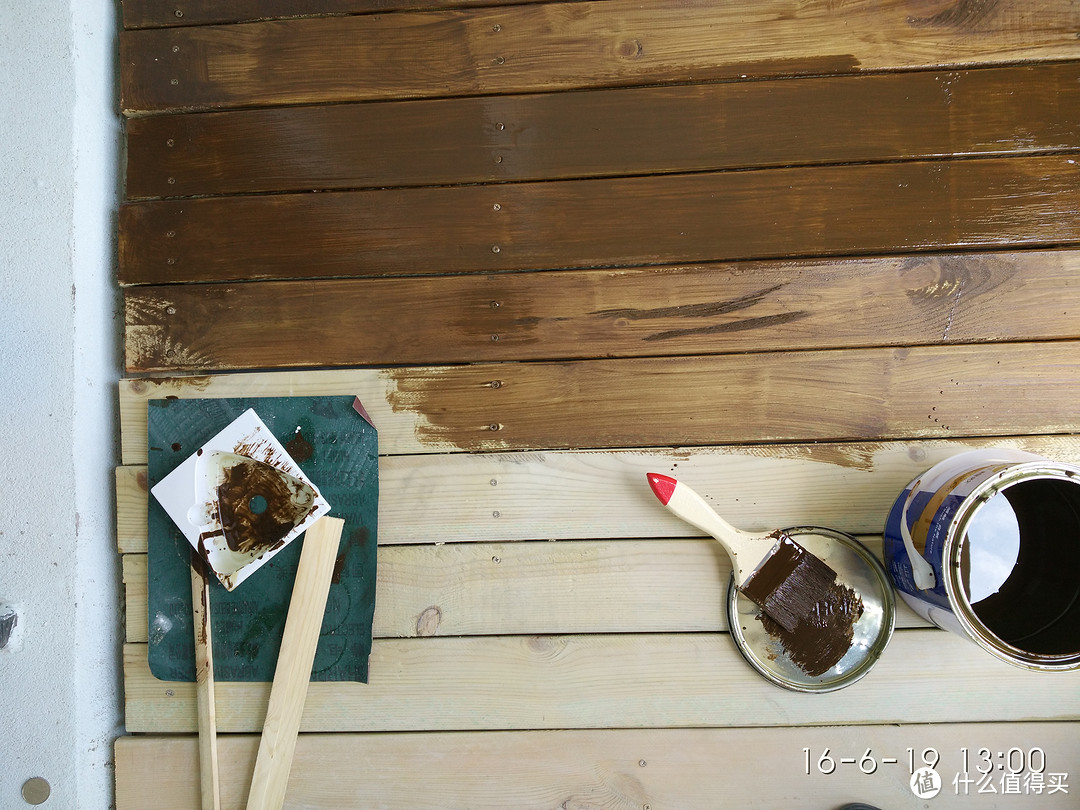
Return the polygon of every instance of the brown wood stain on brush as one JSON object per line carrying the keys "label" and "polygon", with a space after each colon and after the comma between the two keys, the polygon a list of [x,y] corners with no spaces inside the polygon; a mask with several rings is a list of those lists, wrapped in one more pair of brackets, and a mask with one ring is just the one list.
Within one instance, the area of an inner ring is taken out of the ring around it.
{"label": "brown wood stain on brush", "polygon": [[782,532],[773,532],[778,543],[768,558],[739,589],[763,611],[757,617],[768,633],[779,640],[793,662],[808,675],[819,676],[837,664],[851,647],[854,626],[864,611],[862,599],[853,589],[839,582],[833,569]]}
{"label": "brown wood stain on brush", "polygon": [[757,618],[772,637],[776,638],[793,662],[811,677],[822,675],[838,663],[851,647],[854,625],[862,615],[864,608],[861,597],[850,588],[834,581],[819,603],[819,610],[798,623],[794,630],[789,631],[765,613],[758,614]]}

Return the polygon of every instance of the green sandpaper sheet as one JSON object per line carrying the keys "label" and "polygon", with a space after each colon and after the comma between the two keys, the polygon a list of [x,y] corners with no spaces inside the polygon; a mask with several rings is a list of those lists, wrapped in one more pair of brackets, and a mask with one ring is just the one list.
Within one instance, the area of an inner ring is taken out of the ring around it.
{"label": "green sandpaper sheet", "polygon": [[[345,521],[312,673],[313,681],[367,681],[375,597],[378,484],[377,430],[354,408],[354,396],[210,399],[169,399],[148,401],[148,482],[150,488],[248,408],[252,408],[332,506],[329,514]],[[272,682],[303,539],[303,535],[289,544],[231,593],[211,576],[211,619],[215,680]],[[195,679],[189,543],[151,494],[148,505],[149,666],[154,676],[165,681],[191,681]]]}

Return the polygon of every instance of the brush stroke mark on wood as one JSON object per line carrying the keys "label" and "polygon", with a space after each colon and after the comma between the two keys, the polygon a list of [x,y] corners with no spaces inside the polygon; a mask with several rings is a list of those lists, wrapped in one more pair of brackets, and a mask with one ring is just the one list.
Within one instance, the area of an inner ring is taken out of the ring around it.
{"label": "brush stroke mark on wood", "polygon": [[909,24],[915,27],[948,28],[966,31],[975,31],[998,10],[999,0],[955,0],[952,4],[929,17],[918,17],[912,16],[908,18]]}

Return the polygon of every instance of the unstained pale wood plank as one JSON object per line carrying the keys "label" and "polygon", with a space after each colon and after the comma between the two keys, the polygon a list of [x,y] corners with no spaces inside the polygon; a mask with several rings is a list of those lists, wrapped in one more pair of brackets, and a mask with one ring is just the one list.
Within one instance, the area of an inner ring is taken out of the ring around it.
{"label": "unstained pale wood plank", "polygon": [[121,383],[121,410],[124,464],[145,462],[145,400],[150,398],[352,394],[360,397],[378,428],[382,453],[670,446],[745,443],[969,437],[1075,432],[1075,394],[1080,372],[1075,341],[997,345],[923,347],[564,362],[218,375],[208,377],[128,380]]}
{"label": "unstained pale wood plank", "polygon": [[[837,808],[854,797],[884,808],[911,806],[910,770],[922,766],[922,754],[938,755],[944,790],[931,806],[1005,809],[1024,800],[1039,808],[1073,808],[1075,794],[1062,790],[1032,792],[1031,768],[1014,753],[1012,766],[1023,773],[1018,795],[1002,795],[1003,773],[988,779],[998,793],[979,795],[973,783],[961,797],[951,781],[962,771],[965,749],[972,777],[979,749],[1045,753],[1046,773],[1075,774],[1080,766],[1080,723],[997,723],[785,728],[609,730],[301,736],[289,785],[290,800],[310,810],[351,807],[360,796],[366,809],[399,810],[454,808],[546,810],[553,807],[670,808],[707,808],[722,805],[753,810],[773,810],[797,798],[800,807]],[[197,810],[195,742],[187,737],[125,737],[116,742],[117,810]],[[221,740],[225,807],[242,806],[257,747],[258,737],[230,735]],[[822,774],[817,763],[827,749],[836,760],[846,757],[858,760]],[[804,747],[813,753],[807,771]]]}
{"label": "unstained pale wood plank", "polygon": [[856,161],[875,161],[1075,149],[1080,147],[1080,69],[1075,62],[991,69],[911,73],[438,100],[279,108],[137,118],[127,123],[127,196],[133,198],[545,179]]}
{"label": "unstained pale wood plank", "polygon": [[[704,538],[694,539],[484,543],[383,547],[379,549],[374,636],[378,638],[520,634],[557,634],[727,631],[725,603],[731,570],[729,559],[716,542]],[[126,641],[148,642],[147,575],[145,554],[127,554],[123,559],[126,606]],[[901,602],[897,607],[897,627],[923,627],[927,624]],[[862,538],[863,543],[880,559],[881,537]]]}
{"label": "unstained pale wood plank", "polygon": [[[369,731],[814,725],[857,723],[902,723],[1080,719],[1080,696],[1075,672],[1049,677],[998,661],[967,639],[936,629],[899,630],[873,669],[859,682],[838,691],[811,696],[781,689],[750,671],[726,633],[686,634],[467,637],[377,640],[372,648],[369,683],[319,682],[310,684],[301,731]],[[195,684],[158,681],[148,671],[146,646],[127,644],[124,651],[126,727],[129,732],[190,733],[196,729]],[[262,727],[270,683],[224,682],[217,684],[219,731],[248,733]],[[1003,695],[1023,696],[1003,701]]]}
{"label": "unstained pale wood plank", "polygon": [[741,78],[1077,58],[1080,50],[1075,34],[1080,26],[1080,12],[1068,0],[1009,0],[958,9],[948,0],[794,4],[786,0],[770,0],[752,5],[702,3],[674,5],[663,1],[609,0],[602,2],[551,3],[462,11],[437,11],[259,22],[235,25],[125,31],[120,35],[121,105],[128,112],[474,94]]}
{"label": "unstained pale wood plank", "polygon": [[[630,538],[700,537],[700,532],[656,503],[645,481],[646,472],[663,472],[681,477],[706,496],[731,523],[748,530],[769,530],[782,526],[825,525],[858,535],[880,532],[893,501],[910,481],[938,462],[965,451],[996,447],[1022,449],[1059,462],[1080,464],[1080,438],[1074,435],[982,440],[937,440],[884,442],[678,449],[383,456],[380,461],[379,545]],[[126,528],[119,539],[122,554],[146,551],[146,491],[137,483],[141,466],[119,476],[125,488],[118,491],[118,522]]]}
{"label": "unstained pale wood plank", "polygon": [[395,278],[128,287],[125,292],[125,343],[127,371],[213,371],[252,368],[323,367],[690,354],[1080,337],[1080,251],[1065,250],[791,262],[760,262],[625,270]]}
{"label": "unstained pale wood plank", "polygon": [[767,169],[751,171],[440,188],[418,188],[137,202],[125,204],[120,210],[119,280],[123,284],[333,276],[365,276],[633,265],[760,258],[1052,245],[1080,243],[1080,168],[1075,157],[1053,156]]}

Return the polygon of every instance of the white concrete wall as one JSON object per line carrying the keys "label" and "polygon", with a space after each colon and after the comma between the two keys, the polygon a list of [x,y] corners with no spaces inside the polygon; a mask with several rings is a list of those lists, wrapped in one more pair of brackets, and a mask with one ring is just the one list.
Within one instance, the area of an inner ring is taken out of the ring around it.
{"label": "white concrete wall", "polygon": [[63,0],[52,3],[0,3],[0,318],[0,433],[5,511],[0,520],[0,600],[18,607],[16,641],[0,652],[0,809],[26,808],[21,787],[30,777],[43,776],[52,788],[46,808],[108,808],[112,803],[112,738],[120,731],[120,588],[114,536],[112,470],[116,460],[115,397],[119,333],[118,294],[112,280],[120,137],[114,77],[118,5],[111,0]]}

